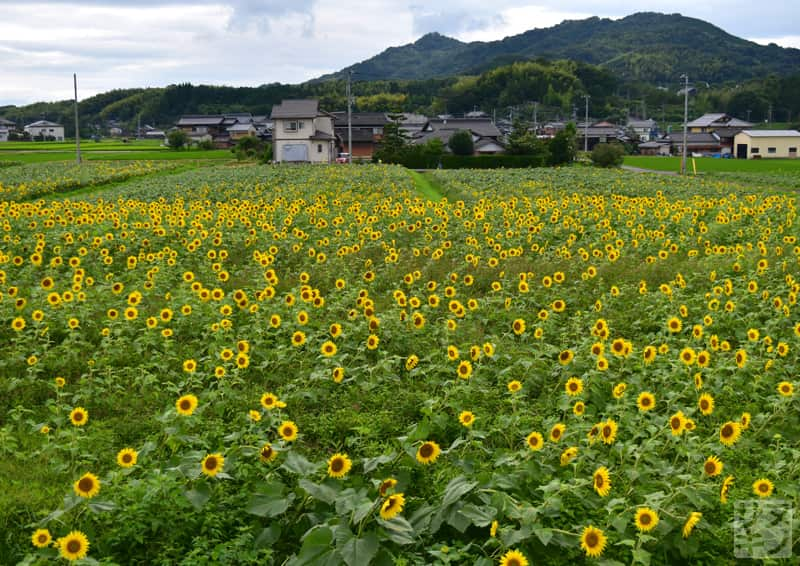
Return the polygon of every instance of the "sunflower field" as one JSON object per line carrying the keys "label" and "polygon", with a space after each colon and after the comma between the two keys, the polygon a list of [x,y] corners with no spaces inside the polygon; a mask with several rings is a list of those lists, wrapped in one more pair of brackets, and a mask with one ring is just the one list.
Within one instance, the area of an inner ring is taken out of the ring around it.
{"label": "sunflower field", "polygon": [[[145,176],[89,193],[42,198],[21,178],[0,199],[0,371],[0,563],[367,565],[467,564],[517,566],[585,561],[601,564],[734,564],[734,508],[741,501],[779,500],[798,507],[800,476],[800,403],[798,399],[800,252],[796,194],[720,180],[682,179],[579,168],[497,171],[439,171],[429,174],[442,199],[422,198],[407,170],[393,166],[314,167],[217,166],[159,177]],[[59,178],[43,171],[48,193],[59,190]]]}

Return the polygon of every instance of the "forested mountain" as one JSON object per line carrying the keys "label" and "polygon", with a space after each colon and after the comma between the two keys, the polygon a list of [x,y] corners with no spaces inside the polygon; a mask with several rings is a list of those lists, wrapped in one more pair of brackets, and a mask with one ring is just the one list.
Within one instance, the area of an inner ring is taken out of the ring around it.
{"label": "forested mountain", "polygon": [[568,21],[546,29],[535,29],[497,41],[465,43],[436,33],[427,34],[412,44],[387,49],[378,55],[320,79],[343,78],[349,70],[368,79],[421,79],[464,74],[476,69],[484,70],[494,61],[527,58],[570,59],[601,66],[611,71],[622,79],[667,84],[676,83],[681,73],[688,73],[691,78],[708,82],[742,81],[774,73],[782,75],[800,72],[800,50],[783,48],[773,44],[764,46],[733,36],[707,22],[677,14],[639,13],[617,20],[596,18]]}

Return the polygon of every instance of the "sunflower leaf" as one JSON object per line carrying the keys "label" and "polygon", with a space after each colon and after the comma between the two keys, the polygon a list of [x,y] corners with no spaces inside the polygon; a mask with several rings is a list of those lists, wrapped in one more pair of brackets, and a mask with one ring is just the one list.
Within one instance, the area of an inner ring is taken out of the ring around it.
{"label": "sunflower leaf", "polygon": [[302,479],[297,484],[313,498],[328,504],[332,504],[337,499],[339,492],[329,486],[322,484],[316,484],[308,480]]}
{"label": "sunflower leaf", "polygon": [[359,538],[353,537],[337,549],[348,566],[365,566],[370,563],[377,553],[378,549],[378,541],[377,536],[372,531]]}
{"label": "sunflower leaf", "polygon": [[285,512],[293,501],[295,497],[294,493],[290,493],[285,496],[279,496],[256,493],[252,495],[245,510],[247,513],[261,517],[275,517]]}
{"label": "sunflower leaf", "polygon": [[445,489],[445,491],[442,503],[442,507],[446,507],[454,503],[478,486],[478,482],[468,482],[464,476],[458,476],[449,482],[449,483]]}
{"label": "sunflower leaf", "polygon": [[199,483],[194,489],[188,490],[184,493],[186,497],[197,511],[201,510],[202,508],[209,499],[211,494],[209,486],[204,483]]}
{"label": "sunflower leaf", "polygon": [[289,471],[298,475],[305,476],[309,475],[317,469],[317,465],[311,462],[304,457],[292,451],[288,453],[285,463],[281,467]]}

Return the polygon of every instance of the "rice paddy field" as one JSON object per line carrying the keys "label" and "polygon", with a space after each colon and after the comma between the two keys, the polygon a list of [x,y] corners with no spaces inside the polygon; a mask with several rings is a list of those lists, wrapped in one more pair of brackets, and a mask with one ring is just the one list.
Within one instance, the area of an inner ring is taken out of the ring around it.
{"label": "rice paddy field", "polygon": [[170,167],[138,164],[98,165],[74,186],[75,170],[16,164],[0,171],[0,563],[368,565],[688,564],[731,564],[764,555],[795,564],[799,536],[772,522],[770,545],[747,530],[740,509],[797,508],[800,482],[800,403],[798,396],[800,253],[796,192],[738,179],[669,177],[585,168],[431,172],[423,178],[395,166],[316,167],[230,166],[115,173],[115,168]]}

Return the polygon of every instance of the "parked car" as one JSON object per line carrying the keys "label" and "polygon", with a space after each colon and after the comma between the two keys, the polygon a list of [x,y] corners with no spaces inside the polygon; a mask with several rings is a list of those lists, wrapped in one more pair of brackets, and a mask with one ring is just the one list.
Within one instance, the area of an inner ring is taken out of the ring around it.
{"label": "parked car", "polygon": [[336,163],[347,163],[349,162],[350,154],[348,153],[339,153],[336,159],[335,158]]}

